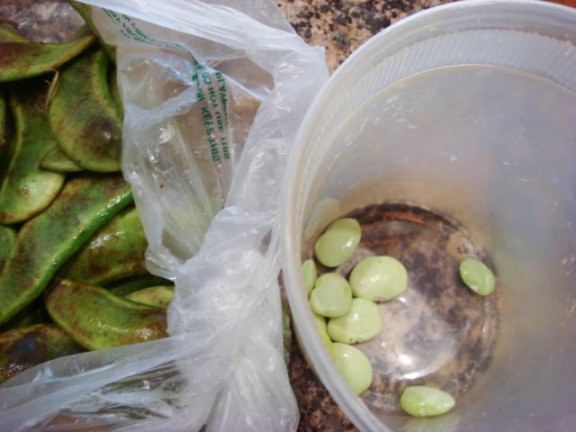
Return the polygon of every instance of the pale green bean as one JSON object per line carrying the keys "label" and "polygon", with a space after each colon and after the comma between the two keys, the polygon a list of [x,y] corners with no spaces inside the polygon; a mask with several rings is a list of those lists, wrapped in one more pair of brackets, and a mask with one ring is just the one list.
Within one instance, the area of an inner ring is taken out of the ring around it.
{"label": "pale green bean", "polygon": [[371,363],[364,353],[351,345],[339,343],[332,343],[332,353],[336,366],[344,377],[354,393],[361,394],[369,388],[372,382],[373,376]]}
{"label": "pale green bean", "polygon": [[407,387],[402,394],[400,400],[400,404],[403,410],[409,414],[416,417],[430,417],[445,414],[453,408],[455,404],[454,398],[448,393],[436,388],[417,385]]}
{"label": "pale green bean", "polygon": [[393,257],[387,256],[372,256],[364,259],[355,266],[350,276],[350,283],[355,296],[368,299],[374,301],[388,301],[400,295],[407,289],[408,281],[408,275],[406,269],[402,263]]}
{"label": "pale green bean", "polygon": [[327,333],[327,326],[326,319],[322,316],[315,313],[313,313],[314,321],[315,324],[318,331],[318,332],[322,332]]}
{"label": "pale green bean", "polygon": [[319,332],[320,337],[323,343],[330,354],[333,355],[333,343],[332,341],[326,332]]}
{"label": "pale green bean", "polygon": [[352,294],[350,286],[344,277],[337,273],[334,272],[330,273],[326,273],[316,279],[315,287],[310,294],[310,304],[314,312],[319,315],[330,318],[342,316],[348,312],[352,301]]}
{"label": "pale green bean", "polygon": [[329,225],[325,232],[320,236],[315,245],[315,254],[317,259],[324,265],[328,267],[336,267],[342,264],[350,258],[354,253],[361,239],[361,227],[355,219],[345,218],[336,221]]}
{"label": "pale green bean", "polygon": [[382,321],[378,307],[373,301],[361,298],[354,298],[352,302],[350,309],[346,314],[340,317],[330,319],[327,328],[328,334],[333,341],[350,344],[363,342],[371,339],[379,334],[382,329]]}
{"label": "pale green bean", "polygon": [[321,316],[314,313],[313,316],[315,325],[321,339],[324,344],[329,352],[332,353],[332,341],[328,335],[327,331],[327,327],[325,318]]}
{"label": "pale green bean", "polygon": [[485,264],[478,260],[473,258],[465,258],[460,264],[459,269],[459,273],[462,280],[472,291],[482,296],[486,296],[492,293],[495,288],[495,278],[493,272]]}
{"label": "pale green bean", "polygon": [[305,290],[308,295],[313,288],[317,277],[317,272],[315,263],[313,259],[307,259],[302,265],[303,281]]}

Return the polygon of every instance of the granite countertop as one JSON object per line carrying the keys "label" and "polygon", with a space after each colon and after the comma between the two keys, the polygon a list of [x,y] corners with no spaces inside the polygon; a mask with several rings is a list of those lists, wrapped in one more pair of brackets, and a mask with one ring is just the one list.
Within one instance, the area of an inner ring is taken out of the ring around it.
{"label": "granite countertop", "polygon": [[277,0],[277,4],[281,7],[295,29],[308,43],[325,46],[327,51],[327,62],[331,72],[357,48],[372,36],[393,23],[415,12],[438,5],[451,2],[455,0]]}

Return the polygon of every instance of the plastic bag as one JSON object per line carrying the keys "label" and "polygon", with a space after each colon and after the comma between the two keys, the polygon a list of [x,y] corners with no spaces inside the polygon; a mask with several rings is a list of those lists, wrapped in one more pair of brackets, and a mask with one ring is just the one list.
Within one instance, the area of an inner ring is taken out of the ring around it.
{"label": "plastic bag", "polygon": [[168,311],[169,339],[59,358],[23,372],[0,387],[0,431],[46,430],[183,431],[288,431],[297,428],[298,412],[283,358],[276,208],[286,159],[304,112],[328,76],[322,49],[307,46],[293,31],[272,1],[264,0],[82,0],[91,5],[94,22],[106,43],[116,46],[118,79],[125,110],[123,172],[132,187],[149,242],[147,264],[153,273],[176,280],[176,296]]}

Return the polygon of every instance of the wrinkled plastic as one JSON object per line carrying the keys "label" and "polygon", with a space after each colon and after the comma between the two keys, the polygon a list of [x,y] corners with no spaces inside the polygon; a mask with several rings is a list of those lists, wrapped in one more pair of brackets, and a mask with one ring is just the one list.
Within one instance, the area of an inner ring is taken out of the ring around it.
{"label": "wrinkled plastic", "polygon": [[168,311],[169,339],[57,359],[23,372],[0,387],[0,431],[44,430],[191,431],[290,431],[298,426],[298,409],[288,380],[282,345],[282,316],[278,278],[279,271],[277,221],[278,194],[288,152],[308,104],[328,77],[322,49],[307,46],[293,31],[272,1],[262,0],[161,0],[84,0],[94,6],[92,16],[105,42],[116,46],[118,78],[124,109],[123,173],[132,186],[149,243],[147,264],[152,273],[175,280],[175,298]]}

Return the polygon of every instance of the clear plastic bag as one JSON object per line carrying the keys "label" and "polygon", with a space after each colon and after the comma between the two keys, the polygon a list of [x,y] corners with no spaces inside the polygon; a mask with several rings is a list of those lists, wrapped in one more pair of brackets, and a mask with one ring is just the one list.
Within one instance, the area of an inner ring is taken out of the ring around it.
{"label": "clear plastic bag", "polygon": [[283,355],[276,210],[285,163],[296,132],[309,103],[328,77],[322,49],[307,46],[293,31],[272,1],[264,0],[82,0],[92,6],[92,17],[105,42],[116,47],[118,79],[125,111],[123,173],[132,186],[149,242],[147,265],[152,272],[175,281],[177,294],[168,311],[169,339],[61,358],[24,371],[0,387],[0,431],[46,430],[183,431],[286,431],[297,428],[298,410],[289,382]]}

